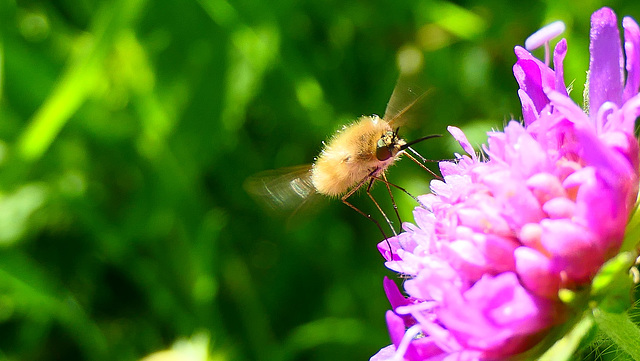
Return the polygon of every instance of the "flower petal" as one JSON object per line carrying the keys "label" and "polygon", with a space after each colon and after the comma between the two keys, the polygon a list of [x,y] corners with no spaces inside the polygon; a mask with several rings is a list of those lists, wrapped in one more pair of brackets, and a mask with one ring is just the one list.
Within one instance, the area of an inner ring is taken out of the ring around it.
{"label": "flower petal", "polygon": [[588,227],[579,225],[570,220],[564,219],[552,220],[548,218],[540,222],[543,230],[541,241],[546,250],[552,255],[552,260],[556,263],[555,267],[564,271],[569,279],[580,282],[586,281],[588,277],[593,276],[603,262],[603,256],[599,251],[597,244],[596,236],[590,232]]}
{"label": "flower petal", "polygon": [[564,79],[564,68],[563,63],[565,56],[567,52],[567,44],[566,39],[562,39],[556,46],[554,50],[554,55],[553,60],[555,75],[555,90],[559,92],[564,95],[568,95],[565,84]]}
{"label": "flower petal", "polygon": [[550,260],[541,253],[534,249],[529,247],[520,247],[514,251],[517,272],[525,287],[537,295],[553,300],[557,298],[557,294],[560,287],[560,275],[552,269],[552,264]]}
{"label": "flower petal", "polygon": [[622,22],[624,30],[626,63],[627,76],[623,99],[626,101],[638,93],[640,86],[640,28],[636,22],[630,17],[624,17]]}
{"label": "flower petal", "polygon": [[616,15],[611,9],[605,7],[595,12],[591,17],[590,50],[589,83],[589,105],[592,113],[595,113],[605,101],[611,101],[619,106],[622,105],[622,95],[624,83],[624,76],[623,72],[624,60],[622,52],[621,44]]}
{"label": "flower petal", "polygon": [[488,132],[488,144],[481,146],[487,157],[478,157],[463,132],[453,126],[448,130],[470,156],[455,153],[455,161],[439,162],[443,177],[430,183],[432,193],[418,197],[420,205],[414,212],[415,223],[403,225],[405,232],[390,239],[386,266],[409,277],[404,283],[405,299],[393,281],[385,279],[385,290],[394,308],[387,318],[396,351],[386,347],[379,353],[396,359],[433,361],[494,360],[504,359],[531,350],[530,359],[537,352],[531,348],[544,337],[547,330],[575,315],[559,297],[559,289],[585,290],[604,262],[614,256],[624,238],[625,226],[637,197],[640,162],[640,145],[633,132],[640,110],[640,28],[631,18],[625,19],[625,45],[629,78],[624,89],[622,52],[615,14],[604,7],[592,16],[590,93],[591,105],[589,115],[569,97],[565,88],[563,63],[567,50],[566,40],[560,40],[554,51],[554,71],[526,51],[517,46],[514,74],[518,82],[525,126],[514,120],[501,131]]}
{"label": "flower petal", "polygon": [[447,129],[454,138],[458,141],[461,146],[472,158],[472,159],[476,160],[477,157],[473,148],[468,140],[466,136],[462,131],[462,130],[454,126],[448,126]]}
{"label": "flower petal", "polygon": [[[521,89],[525,91],[535,105],[537,111],[539,112],[549,103],[547,98],[542,89],[549,87],[554,87],[555,81],[555,76],[552,70],[538,60],[534,58],[524,49],[516,47],[517,54],[521,57],[516,63],[513,68],[514,75]],[[527,56],[521,53],[526,51]]]}
{"label": "flower petal", "polygon": [[410,303],[401,293],[398,288],[395,282],[385,276],[383,283],[383,287],[386,295],[391,304],[393,310],[398,307],[406,305]]}
{"label": "flower petal", "polygon": [[396,360],[395,355],[396,351],[396,347],[392,344],[381,349],[373,356],[370,359],[370,361],[392,361]]}
{"label": "flower petal", "polygon": [[539,113],[536,109],[535,105],[527,93],[527,92],[522,89],[518,89],[518,95],[520,98],[522,106],[522,110],[523,118],[525,125],[527,126],[531,124],[539,117]]}

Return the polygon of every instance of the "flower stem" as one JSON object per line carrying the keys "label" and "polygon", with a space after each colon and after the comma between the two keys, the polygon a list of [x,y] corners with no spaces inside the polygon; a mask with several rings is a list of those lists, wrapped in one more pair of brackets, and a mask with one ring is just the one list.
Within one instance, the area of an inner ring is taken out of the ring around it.
{"label": "flower stem", "polygon": [[563,338],[559,340],[544,353],[537,361],[568,361],[575,355],[584,338],[590,335],[594,325],[593,317],[586,315],[576,324],[573,327]]}
{"label": "flower stem", "polygon": [[628,251],[636,251],[637,247],[640,242],[640,208],[637,200],[636,206],[632,213],[626,228],[624,240],[621,248],[621,252]]}

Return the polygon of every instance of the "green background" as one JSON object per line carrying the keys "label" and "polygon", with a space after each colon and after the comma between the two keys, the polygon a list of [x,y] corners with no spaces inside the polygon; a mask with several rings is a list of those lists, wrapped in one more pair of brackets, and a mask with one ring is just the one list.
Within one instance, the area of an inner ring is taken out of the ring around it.
{"label": "green background", "polygon": [[[555,20],[566,21],[569,46],[565,71],[567,83],[574,81],[572,97],[580,103],[588,62],[589,15],[605,3],[597,1],[369,1],[336,1],[112,0],[0,1],[0,360],[133,360],[169,347],[179,338],[206,338],[211,360],[365,360],[389,343],[384,317],[388,304],[382,288],[383,276],[397,277],[386,269],[375,245],[382,239],[374,225],[336,200],[293,218],[264,209],[242,189],[246,178],[263,170],[310,163],[330,134],[362,114],[382,114],[398,76],[397,58],[413,53],[424,59],[418,82],[423,89],[434,89],[419,109],[421,114],[400,133],[410,139],[433,133],[446,135],[447,124],[463,128],[476,146],[484,142],[484,133],[522,116],[512,74],[513,48],[541,26]],[[389,179],[414,194],[426,193],[430,176],[408,160],[390,169]],[[431,160],[450,159],[459,149],[449,135],[414,146]],[[632,1],[607,2],[619,14],[640,18],[640,5]],[[414,201],[400,192],[394,193],[404,221],[410,219]],[[363,193],[351,199],[362,210],[375,214],[375,209]],[[383,186],[373,189],[385,210],[392,210]]]}

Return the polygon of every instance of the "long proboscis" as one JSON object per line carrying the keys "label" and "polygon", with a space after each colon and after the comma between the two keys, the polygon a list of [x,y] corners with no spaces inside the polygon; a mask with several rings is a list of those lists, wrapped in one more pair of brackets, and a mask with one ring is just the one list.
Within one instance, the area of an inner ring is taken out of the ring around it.
{"label": "long proboscis", "polygon": [[432,134],[434,135],[430,135],[423,137],[417,139],[409,142],[405,144],[400,147],[400,150],[404,150],[408,148],[413,145],[423,141],[426,140],[439,137],[443,137],[442,136],[441,134]]}

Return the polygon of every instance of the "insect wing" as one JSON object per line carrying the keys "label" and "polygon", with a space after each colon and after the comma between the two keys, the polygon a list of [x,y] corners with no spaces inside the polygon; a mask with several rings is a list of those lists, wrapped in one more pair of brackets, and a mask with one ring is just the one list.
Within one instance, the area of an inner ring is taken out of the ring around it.
{"label": "insect wing", "polygon": [[431,90],[425,90],[415,85],[415,82],[409,78],[401,77],[397,82],[386,108],[384,118],[391,126],[395,128],[407,123],[411,123],[411,119],[422,113],[417,105],[421,103],[424,98],[431,93]]}
{"label": "insect wing", "polygon": [[245,189],[260,203],[266,206],[271,210],[287,213],[295,212],[318,194],[311,180],[311,165],[292,167],[266,171],[257,174],[249,178],[245,183]]}

